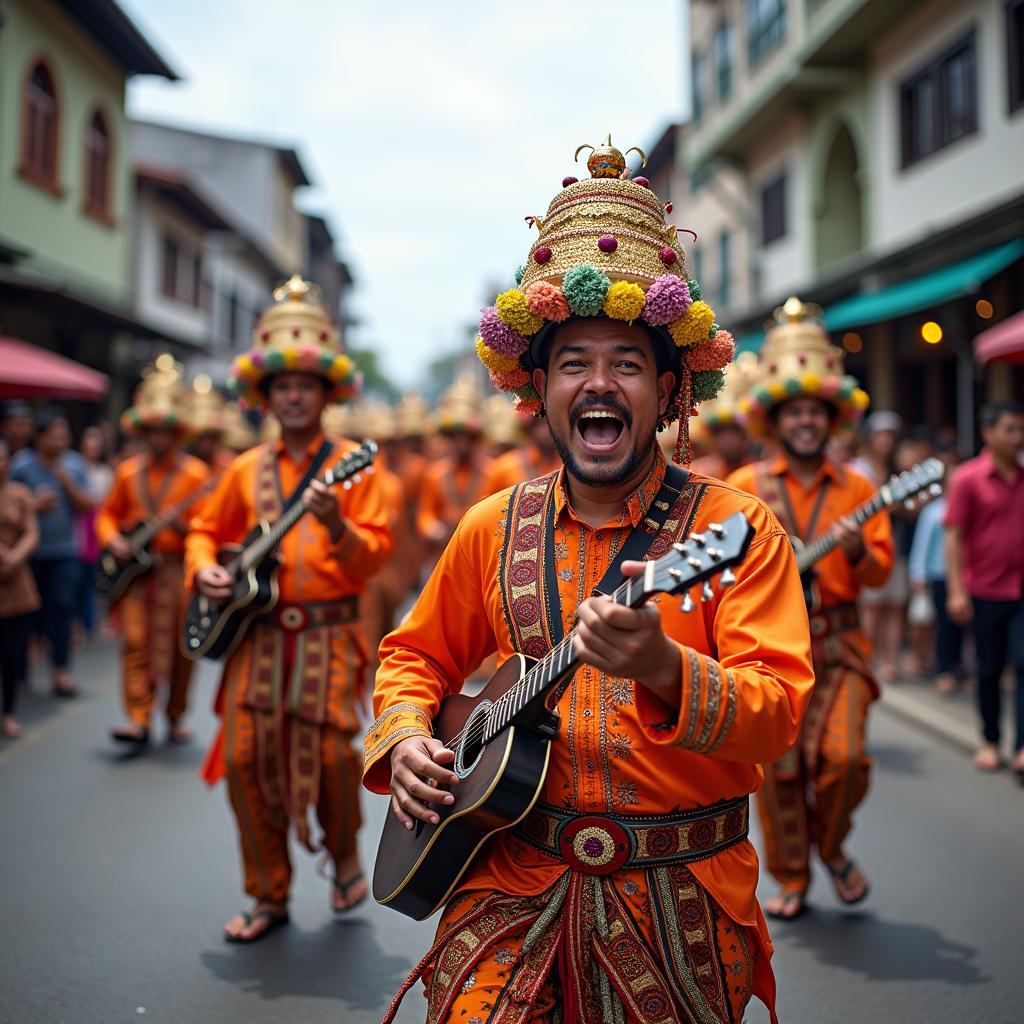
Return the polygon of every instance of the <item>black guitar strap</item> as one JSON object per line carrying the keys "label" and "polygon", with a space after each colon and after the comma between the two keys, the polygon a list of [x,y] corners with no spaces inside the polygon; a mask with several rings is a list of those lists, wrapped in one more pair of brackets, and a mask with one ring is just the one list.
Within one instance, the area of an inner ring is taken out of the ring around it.
{"label": "black guitar strap", "polygon": [[281,497],[281,516],[301,499],[302,494],[319,472],[328,458],[333,448],[333,444],[329,439],[325,438],[304,475],[289,496],[285,498],[281,489],[279,469],[279,465],[275,460],[274,471],[278,492]]}
{"label": "black guitar strap", "polygon": [[[639,527],[634,527],[595,589],[594,593],[609,593],[622,583],[621,566],[627,560],[643,560],[649,548],[664,526],[669,514],[689,476],[689,472],[672,463],[667,465],[662,484],[652,503],[647,515]],[[564,638],[554,550],[555,516],[554,486],[549,495],[545,529],[545,585],[550,611],[549,630],[553,647]]]}

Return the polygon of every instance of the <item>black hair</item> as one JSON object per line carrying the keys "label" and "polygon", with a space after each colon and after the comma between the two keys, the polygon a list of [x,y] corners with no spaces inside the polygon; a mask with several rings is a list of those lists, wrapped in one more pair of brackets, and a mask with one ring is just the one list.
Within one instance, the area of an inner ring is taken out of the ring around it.
{"label": "black hair", "polygon": [[1018,416],[1024,416],[1024,403],[1007,400],[1001,400],[988,403],[980,410],[980,420],[983,427],[994,427],[1003,415]]}
{"label": "black hair", "polygon": [[27,402],[19,399],[13,399],[4,404],[0,413],[0,419],[5,420],[15,418],[31,418],[32,414],[31,408]]}
{"label": "black hair", "polygon": [[778,417],[781,410],[789,401],[798,398],[816,398],[824,404],[827,408],[830,421],[834,423],[839,418],[839,409],[837,405],[829,400],[817,395],[794,395],[786,398],[770,406],[767,411],[766,415],[768,419],[773,425],[777,425]]}
{"label": "black hair", "polygon": [[70,425],[66,415],[60,408],[51,406],[43,409],[36,417],[34,425],[36,434],[41,434],[48,430],[55,422],[62,421],[66,425]]}

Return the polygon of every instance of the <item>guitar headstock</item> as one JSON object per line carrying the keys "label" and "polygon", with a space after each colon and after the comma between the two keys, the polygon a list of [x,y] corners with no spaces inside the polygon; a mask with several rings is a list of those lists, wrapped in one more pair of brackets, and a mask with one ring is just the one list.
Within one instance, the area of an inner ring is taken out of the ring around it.
{"label": "guitar headstock", "polygon": [[645,597],[659,593],[676,594],[686,592],[681,607],[684,612],[691,611],[695,605],[688,591],[695,585],[702,584],[701,596],[703,601],[710,601],[714,595],[710,581],[712,577],[721,574],[720,584],[725,587],[736,581],[731,569],[743,561],[755,531],[743,513],[736,512],[720,523],[710,523],[703,533],[693,533],[685,540],[674,545],[668,553],[655,561],[648,562],[642,579]]}
{"label": "guitar headstock", "polygon": [[942,493],[942,483],[945,473],[945,464],[933,456],[892,478],[879,490],[888,506],[903,502],[908,508],[914,508],[914,500],[924,492],[931,496],[936,496]]}
{"label": "guitar headstock", "polygon": [[345,489],[349,489],[361,480],[360,473],[370,469],[375,459],[379,447],[375,441],[367,439],[357,448],[343,456],[323,477],[323,483],[329,487],[342,482]]}

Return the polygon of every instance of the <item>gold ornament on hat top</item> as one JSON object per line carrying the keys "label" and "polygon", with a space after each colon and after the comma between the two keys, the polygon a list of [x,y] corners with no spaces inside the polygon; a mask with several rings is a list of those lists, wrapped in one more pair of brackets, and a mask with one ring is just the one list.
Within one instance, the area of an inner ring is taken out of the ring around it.
{"label": "gold ornament on hat top", "polygon": [[437,430],[444,432],[464,431],[474,433],[481,433],[484,427],[482,406],[482,397],[472,376],[464,375],[459,377],[441,398],[437,415]]}
{"label": "gold ornament on hat top", "polygon": [[422,395],[410,392],[403,395],[399,402],[396,412],[396,436],[400,438],[408,438],[420,437],[431,432],[430,405]]}
{"label": "gold ornament on hat top", "polygon": [[224,428],[224,401],[214,387],[212,379],[207,374],[200,374],[193,380],[192,387],[187,399],[189,427],[192,434],[197,436],[204,433],[213,432],[220,433]]}
{"label": "gold ornament on hat top", "polygon": [[627,178],[631,172],[627,169],[626,158],[631,152],[637,152],[642,159],[641,168],[646,167],[648,161],[645,153],[641,148],[633,146],[624,153],[612,144],[611,134],[609,132],[603,145],[597,147],[587,144],[580,145],[575,151],[574,160],[578,162],[579,154],[588,148],[591,152],[586,164],[593,178]]}
{"label": "gold ornament on hat top", "polygon": [[183,366],[175,360],[170,353],[160,353],[153,364],[142,369],[140,385],[136,388],[134,405],[127,410],[122,418],[122,427],[130,432],[146,426],[164,426],[177,427],[181,425],[187,396],[183,381]]}

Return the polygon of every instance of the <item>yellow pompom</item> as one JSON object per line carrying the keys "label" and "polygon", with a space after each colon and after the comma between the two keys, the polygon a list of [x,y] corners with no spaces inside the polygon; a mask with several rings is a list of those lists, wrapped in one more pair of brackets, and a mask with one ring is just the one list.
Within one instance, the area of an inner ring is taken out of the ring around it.
{"label": "yellow pompom", "polygon": [[245,354],[238,357],[235,361],[235,366],[239,376],[247,378],[255,375],[255,368],[249,355]]}
{"label": "yellow pompom", "polygon": [[521,335],[530,336],[537,332],[543,324],[544,320],[530,311],[525,294],[518,289],[511,289],[498,296],[495,302],[499,317],[504,324]]}
{"label": "yellow pompom", "polygon": [[870,400],[868,393],[860,388],[856,388],[852,394],[851,399],[855,407],[862,410],[866,408],[869,404]]}
{"label": "yellow pompom", "polygon": [[820,390],[822,382],[819,374],[811,372],[803,374],[800,378],[800,383],[805,392],[812,394],[816,393]]}
{"label": "yellow pompom", "polygon": [[786,391],[785,384],[781,381],[776,381],[771,382],[766,385],[766,389],[773,401],[781,400],[785,395]]}
{"label": "yellow pompom", "polygon": [[284,348],[282,355],[284,367],[287,370],[291,371],[295,370],[298,364],[298,351],[295,347]]}
{"label": "yellow pompom", "polygon": [[476,353],[480,361],[487,369],[500,373],[511,372],[520,368],[520,362],[518,357],[502,355],[487,346],[482,337],[478,335],[476,341]]}
{"label": "yellow pompom", "polygon": [[335,359],[328,372],[328,376],[330,380],[336,383],[343,381],[352,373],[354,367],[352,361],[347,355],[339,354]]}
{"label": "yellow pompom", "polygon": [[677,346],[682,347],[698,343],[707,339],[714,319],[714,313],[710,306],[702,301],[698,301],[691,304],[682,316],[668,325],[668,329]]}
{"label": "yellow pompom", "polygon": [[608,290],[603,305],[603,312],[610,318],[625,321],[632,323],[640,314],[646,301],[646,296],[642,288],[635,283],[624,281],[616,281]]}

